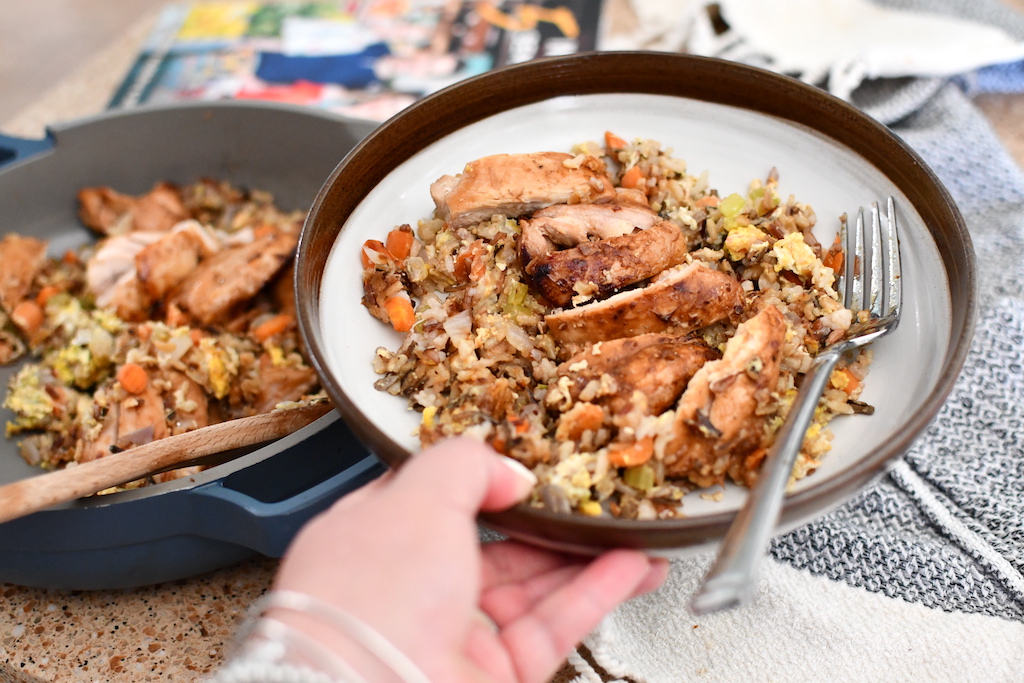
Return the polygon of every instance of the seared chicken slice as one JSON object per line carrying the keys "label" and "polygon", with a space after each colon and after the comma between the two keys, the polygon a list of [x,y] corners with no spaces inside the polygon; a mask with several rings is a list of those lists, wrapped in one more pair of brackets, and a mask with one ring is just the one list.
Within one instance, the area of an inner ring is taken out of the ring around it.
{"label": "seared chicken slice", "polygon": [[[167,422],[171,436],[205,427],[210,424],[209,403],[208,397],[202,386],[183,373],[173,370],[165,370],[161,376],[168,382],[168,386],[164,391],[164,400],[168,410]],[[152,476],[154,483],[161,483],[197,474],[205,468],[200,464],[157,473]]]}
{"label": "seared chicken slice", "polygon": [[201,258],[210,255],[219,247],[216,240],[195,221],[184,221],[169,232],[135,231],[106,238],[86,266],[86,281],[88,290],[94,295],[99,306],[113,309],[120,318],[127,321],[141,321],[148,317],[153,303],[163,297],[195,270]]}
{"label": "seared chicken slice", "polygon": [[118,413],[118,429],[116,445],[122,449],[160,439],[169,435],[165,405],[159,389],[150,381],[144,391],[139,394],[130,395],[121,401]]}
{"label": "seared chicken slice", "polygon": [[219,243],[196,221],[184,221],[154,243],[143,248],[135,257],[135,268],[137,276],[145,291],[152,301],[160,299],[182,282],[196,269],[201,259],[209,257],[219,249]]}
{"label": "seared chicken slice", "polygon": [[274,307],[283,314],[297,318],[296,309],[294,280],[295,262],[293,258],[277,275],[271,285],[271,295]]}
{"label": "seared chicken slice", "polygon": [[[140,232],[116,236],[103,240],[96,252],[89,260],[86,266],[86,284],[88,291],[94,295],[97,305],[104,308],[111,307],[117,309],[119,316],[126,320],[138,319],[140,315],[148,311],[149,301],[139,283],[135,267],[135,259],[146,247],[159,241],[166,233]],[[137,314],[125,316],[121,313],[126,313],[138,309]]]}
{"label": "seared chicken slice", "polygon": [[230,312],[236,305],[248,300],[275,276],[291,259],[297,242],[297,233],[281,230],[272,230],[259,235],[250,243],[224,249],[201,263],[173,294],[171,302],[203,324],[211,324]]}
{"label": "seared chicken slice", "polygon": [[[692,377],[706,362],[718,359],[720,354],[699,340],[658,334],[647,334],[639,336],[602,342],[576,355],[559,366],[558,375],[568,377],[570,381],[565,387],[575,402],[583,391],[594,391],[595,396],[585,396],[590,402],[607,406],[611,413],[623,413],[632,410],[634,392],[640,392],[644,397],[648,414],[659,414],[676,402]],[[595,380],[598,384],[588,389]],[[555,387],[564,386],[559,381]]]}
{"label": "seared chicken slice", "polygon": [[556,306],[567,307],[571,305],[574,297],[578,295],[600,299],[606,298],[618,289],[645,280],[683,261],[687,252],[687,242],[679,228],[672,223],[662,221],[647,229],[632,234],[591,242],[584,242],[573,248],[555,252],[526,264],[524,268],[526,276],[547,300]]}
{"label": "seared chicken slice", "polygon": [[270,354],[263,354],[259,359],[258,369],[260,385],[260,395],[251,407],[251,414],[260,414],[272,411],[279,403],[299,400],[316,386],[318,380],[314,370],[306,365],[283,363],[275,364]]}
{"label": "seared chicken slice", "polygon": [[139,230],[163,232],[171,229],[174,225],[188,217],[188,212],[182,201],[179,189],[169,183],[158,183],[146,194],[136,197],[119,193],[107,187],[84,188],[78,192],[80,218],[87,226],[100,233],[110,235]]}
{"label": "seared chicken slice", "polygon": [[171,434],[179,434],[208,426],[211,422],[209,398],[203,386],[184,373],[173,369],[163,369],[160,376],[166,384],[163,390],[164,401],[168,409],[168,424]]}
{"label": "seared chicken slice", "polygon": [[739,314],[743,310],[744,294],[738,281],[729,275],[710,268],[698,261],[664,273],[645,287],[616,294],[606,300],[547,315],[545,319],[550,335],[563,344],[589,343],[655,332],[669,332],[680,335]]}
{"label": "seared chicken slice", "polygon": [[441,217],[453,227],[464,227],[487,220],[498,214],[516,218],[552,204],[587,203],[611,200],[616,196],[603,161],[595,157],[587,156],[580,165],[571,163],[574,155],[550,152],[529,154],[503,154],[484,157],[467,164],[462,173],[456,176],[444,175],[431,185],[430,192]]}
{"label": "seared chicken slice", "polygon": [[521,220],[520,252],[523,264],[529,264],[532,260],[546,256],[561,247],[574,247],[593,238],[604,239],[629,235],[636,229],[648,229],[660,220],[657,214],[646,205],[622,204],[616,202],[595,204],[558,204],[535,211],[530,219]]}
{"label": "seared chicken slice", "polygon": [[758,314],[740,325],[726,346],[722,359],[705,364],[690,381],[678,404],[674,426],[675,436],[665,449],[664,463],[667,476],[685,477],[702,487],[724,482],[726,473],[764,445],[766,440],[766,418],[760,410],[770,402],[778,379],[787,327],[783,314],[774,306],[767,306]]}
{"label": "seared chicken slice", "polygon": [[46,261],[47,242],[31,237],[11,233],[4,236],[0,243],[0,305],[8,314],[30,293],[34,279],[42,269]]}
{"label": "seared chicken slice", "polygon": [[79,462],[86,462],[105,457],[115,452],[166,437],[169,432],[166,419],[166,410],[160,391],[150,380],[143,391],[137,394],[126,393],[123,398],[113,400],[101,422],[101,427],[96,437],[85,443],[83,448],[76,458]]}

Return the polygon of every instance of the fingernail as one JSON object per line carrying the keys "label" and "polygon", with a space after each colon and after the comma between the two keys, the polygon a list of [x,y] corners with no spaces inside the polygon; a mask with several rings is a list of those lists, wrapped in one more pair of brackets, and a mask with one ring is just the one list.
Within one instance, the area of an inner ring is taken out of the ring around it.
{"label": "fingernail", "polygon": [[492,633],[498,634],[499,628],[492,618],[479,608],[475,610],[475,617]]}
{"label": "fingernail", "polygon": [[526,498],[537,483],[537,478],[535,474],[520,462],[513,458],[506,456],[500,456],[501,460],[514,475],[517,483],[517,492],[520,499]]}

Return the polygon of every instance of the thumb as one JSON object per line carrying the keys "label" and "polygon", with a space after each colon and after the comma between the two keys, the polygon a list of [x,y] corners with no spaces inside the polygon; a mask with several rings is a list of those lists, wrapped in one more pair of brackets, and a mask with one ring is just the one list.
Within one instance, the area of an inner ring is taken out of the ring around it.
{"label": "thumb", "polygon": [[480,511],[495,511],[508,508],[526,498],[536,483],[536,476],[518,461],[499,454],[481,442],[466,436],[440,442],[413,456],[400,468],[393,483],[394,488],[400,490],[403,498],[417,500],[426,503],[453,505],[474,516]]}

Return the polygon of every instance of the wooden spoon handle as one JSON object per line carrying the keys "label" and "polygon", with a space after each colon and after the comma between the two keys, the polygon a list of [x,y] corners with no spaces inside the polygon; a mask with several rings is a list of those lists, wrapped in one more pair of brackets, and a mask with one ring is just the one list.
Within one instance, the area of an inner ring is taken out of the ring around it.
{"label": "wooden spoon handle", "polygon": [[76,499],[159,472],[187,465],[206,456],[270,441],[291,433],[329,412],[333,406],[326,400],[316,403],[228,421],[150,442],[93,461],[72,466],[0,486],[0,523],[41,510],[56,504]]}

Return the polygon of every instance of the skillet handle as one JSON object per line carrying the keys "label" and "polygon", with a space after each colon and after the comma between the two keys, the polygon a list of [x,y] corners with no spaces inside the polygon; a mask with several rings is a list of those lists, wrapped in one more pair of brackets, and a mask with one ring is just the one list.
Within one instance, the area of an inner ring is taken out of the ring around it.
{"label": "skillet handle", "polygon": [[27,158],[54,149],[55,141],[51,133],[47,132],[46,138],[38,139],[21,138],[0,134],[0,167],[23,160]]}
{"label": "skillet handle", "polygon": [[[282,557],[292,539],[304,524],[339,498],[370,482],[385,472],[388,468],[372,454],[368,454],[344,469],[312,486],[283,499],[263,500],[262,491],[266,486],[266,476],[251,477],[235,482],[231,476],[194,489],[191,493],[201,509],[199,515],[203,521],[193,533],[242,545],[268,557]],[[279,478],[275,486],[281,483]]]}

